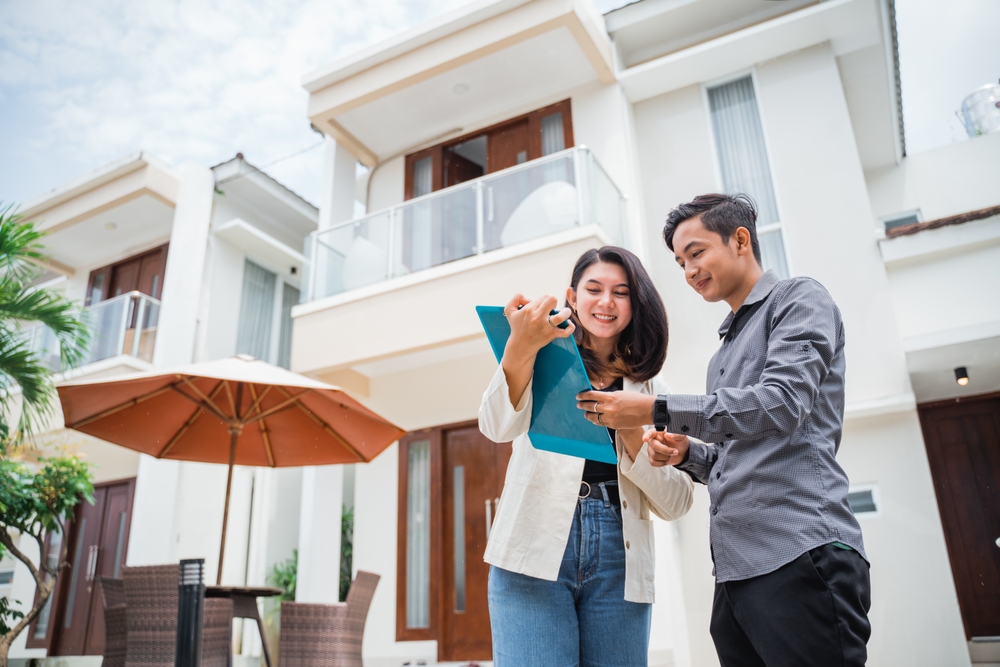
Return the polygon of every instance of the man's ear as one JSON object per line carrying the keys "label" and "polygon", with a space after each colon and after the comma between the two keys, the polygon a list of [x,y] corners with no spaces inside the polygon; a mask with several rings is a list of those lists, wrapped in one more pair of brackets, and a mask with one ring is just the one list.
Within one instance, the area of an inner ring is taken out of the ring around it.
{"label": "man's ear", "polygon": [[736,243],[736,253],[741,256],[753,253],[750,232],[744,227],[740,227],[733,233]]}

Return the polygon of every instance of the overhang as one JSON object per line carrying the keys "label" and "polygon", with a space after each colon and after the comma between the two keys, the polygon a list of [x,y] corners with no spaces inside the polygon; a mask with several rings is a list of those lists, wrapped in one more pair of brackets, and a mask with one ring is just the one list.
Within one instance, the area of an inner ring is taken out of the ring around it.
{"label": "overhang", "polygon": [[369,166],[441,139],[489,125],[531,105],[561,100],[570,90],[592,80],[608,84],[615,80],[611,44],[600,17],[586,0],[481,0],[420,28],[306,76],[302,84],[310,93],[308,114],[313,125],[336,140]]}
{"label": "overhang", "polygon": [[73,275],[76,269],[119,257],[123,254],[159,243],[164,243],[169,239],[180,183],[179,177],[172,168],[145,152],[136,152],[31,201],[20,212],[25,219],[37,221],[38,229],[46,233],[44,244],[51,259],[47,268],[56,274]]}
{"label": "overhang", "polygon": [[637,102],[684,87],[720,78],[762,62],[829,41],[838,56],[881,43],[882,36],[878,0],[828,0],[707,40],[634,66],[617,75],[630,101]]}

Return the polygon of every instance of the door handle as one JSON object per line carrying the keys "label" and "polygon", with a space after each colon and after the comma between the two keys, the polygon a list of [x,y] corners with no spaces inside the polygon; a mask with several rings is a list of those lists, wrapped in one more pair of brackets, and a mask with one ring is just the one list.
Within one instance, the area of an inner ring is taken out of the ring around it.
{"label": "door handle", "polygon": [[491,532],[492,522],[492,517],[491,500],[486,498],[485,503],[486,527],[487,538]]}
{"label": "door handle", "polygon": [[92,545],[89,549],[87,570],[86,575],[86,581],[93,581],[96,575],[96,570],[99,551],[99,545]]}

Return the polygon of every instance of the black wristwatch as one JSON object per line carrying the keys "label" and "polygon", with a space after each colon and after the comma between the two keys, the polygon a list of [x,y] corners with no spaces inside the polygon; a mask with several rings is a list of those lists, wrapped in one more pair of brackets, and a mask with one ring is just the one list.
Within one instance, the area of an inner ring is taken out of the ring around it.
{"label": "black wristwatch", "polygon": [[657,431],[664,431],[670,421],[670,417],[667,408],[667,404],[666,395],[657,395],[654,402],[653,415],[653,423]]}

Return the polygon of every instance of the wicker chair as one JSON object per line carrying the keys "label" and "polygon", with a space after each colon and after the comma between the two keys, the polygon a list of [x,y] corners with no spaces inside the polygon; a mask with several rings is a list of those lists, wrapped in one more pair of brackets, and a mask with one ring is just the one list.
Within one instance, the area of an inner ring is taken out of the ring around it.
{"label": "wicker chair", "polygon": [[377,574],[359,571],[349,590],[346,603],[330,604],[312,604],[283,602],[281,606],[279,662],[279,667],[362,667],[361,650],[365,625],[371,601],[380,578]]}
{"label": "wicker chair", "polygon": [[101,575],[100,580],[105,626],[105,642],[102,667],[124,667],[126,663],[127,629],[126,602],[124,584],[123,580]]}
{"label": "wicker chair", "polygon": [[[128,567],[124,568],[124,586],[127,605],[127,638],[126,667],[174,667],[177,628],[179,568],[175,565]],[[231,599],[208,598],[204,605],[202,651],[201,667],[230,667],[231,661],[233,604]]]}

